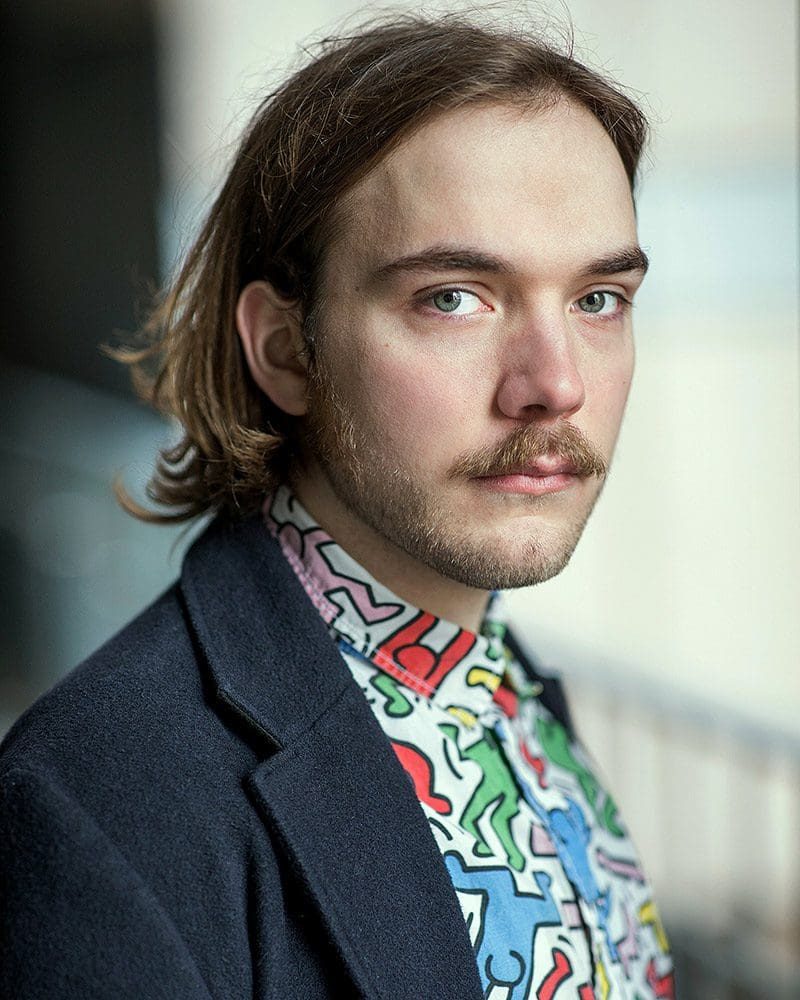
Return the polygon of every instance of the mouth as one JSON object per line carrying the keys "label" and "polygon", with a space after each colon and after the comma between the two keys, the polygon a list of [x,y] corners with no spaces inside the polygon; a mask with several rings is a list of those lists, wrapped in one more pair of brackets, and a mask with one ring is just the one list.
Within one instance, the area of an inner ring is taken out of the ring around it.
{"label": "mouth", "polygon": [[494,475],[516,475],[536,477],[546,477],[556,475],[569,475],[576,476],[580,474],[575,462],[565,457],[556,455],[545,455],[515,467],[507,469],[498,470]]}
{"label": "mouth", "polygon": [[448,473],[451,478],[469,481],[481,490],[537,496],[581,489],[588,480],[596,477],[601,483],[607,474],[607,464],[601,453],[579,429],[568,423],[550,429],[532,423],[518,427],[502,441],[463,455],[454,464]]}
{"label": "mouth", "polygon": [[475,478],[475,482],[483,488],[493,492],[516,493],[537,496],[560,492],[570,488],[583,478],[574,462],[564,457],[547,455],[539,457],[525,464],[501,470]]}

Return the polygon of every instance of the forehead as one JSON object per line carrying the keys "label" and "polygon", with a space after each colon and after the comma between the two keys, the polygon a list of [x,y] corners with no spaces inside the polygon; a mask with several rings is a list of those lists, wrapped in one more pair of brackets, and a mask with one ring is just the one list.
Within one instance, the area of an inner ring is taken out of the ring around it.
{"label": "forehead", "polygon": [[509,105],[472,106],[441,115],[421,128],[383,160],[346,195],[339,207],[341,225],[336,257],[337,265],[358,271],[384,259],[444,243],[482,248],[526,267],[564,266],[635,242],[636,226],[628,179],[616,148],[600,123],[588,110],[562,99],[552,106],[536,112]]}

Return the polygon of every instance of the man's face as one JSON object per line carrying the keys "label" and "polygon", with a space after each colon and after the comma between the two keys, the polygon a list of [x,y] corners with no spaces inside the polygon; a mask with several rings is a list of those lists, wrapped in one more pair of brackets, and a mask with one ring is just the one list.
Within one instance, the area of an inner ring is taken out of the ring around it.
{"label": "man's face", "polygon": [[611,140],[590,112],[565,101],[538,113],[507,106],[478,106],[443,115],[417,132],[356,186],[343,201],[341,233],[326,255],[323,274],[323,306],[309,395],[307,466],[323,485],[315,512],[324,525],[327,504],[331,521],[392,544],[414,560],[468,586],[489,589],[528,585],[551,577],[566,565],[601,489],[617,437],[632,376],[634,352],[628,302],[644,276],[627,176]]}

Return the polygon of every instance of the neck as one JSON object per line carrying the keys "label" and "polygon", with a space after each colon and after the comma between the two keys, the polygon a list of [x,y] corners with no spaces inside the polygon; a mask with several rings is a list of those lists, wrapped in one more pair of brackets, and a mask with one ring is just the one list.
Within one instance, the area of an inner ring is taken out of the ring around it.
{"label": "neck", "polygon": [[470,587],[445,577],[413,557],[365,523],[337,498],[324,475],[308,472],[292,478],[291,486],[298,499],[322,528],[373,577],[398,596],[412,605],[475,633],[479,633],[490,595],[488,591]]}

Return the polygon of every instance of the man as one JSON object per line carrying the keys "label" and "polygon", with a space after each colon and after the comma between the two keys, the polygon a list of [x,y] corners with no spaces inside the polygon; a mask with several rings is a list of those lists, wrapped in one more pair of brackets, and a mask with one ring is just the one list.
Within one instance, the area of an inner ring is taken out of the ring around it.
{"label": "man", "polygon": [[565,566],[602,487],[622,417],[634,365],[630,305],[648,263],[637,242],[632,190],[646,125],[635,105],[600,77],[535,39],[446,19],[408,17],[333,42],[264,103],[247,131],[224,187],[182,271],[150,323],[155,346],[126,359],[156,367],[143,391],[184,424],[184,441],[162,457],[150,489],[168,513],[135,512],[152,520],[218,514],[186,559],[179,583],[33,708],[11,733],[2,752],[2,981],[13,996],[140,997],[628,998],[672,996],[671,963],[654,905],[624,824],[574,734],[558,681],[538,676],[504,628],[495,591],[544,581]]}

